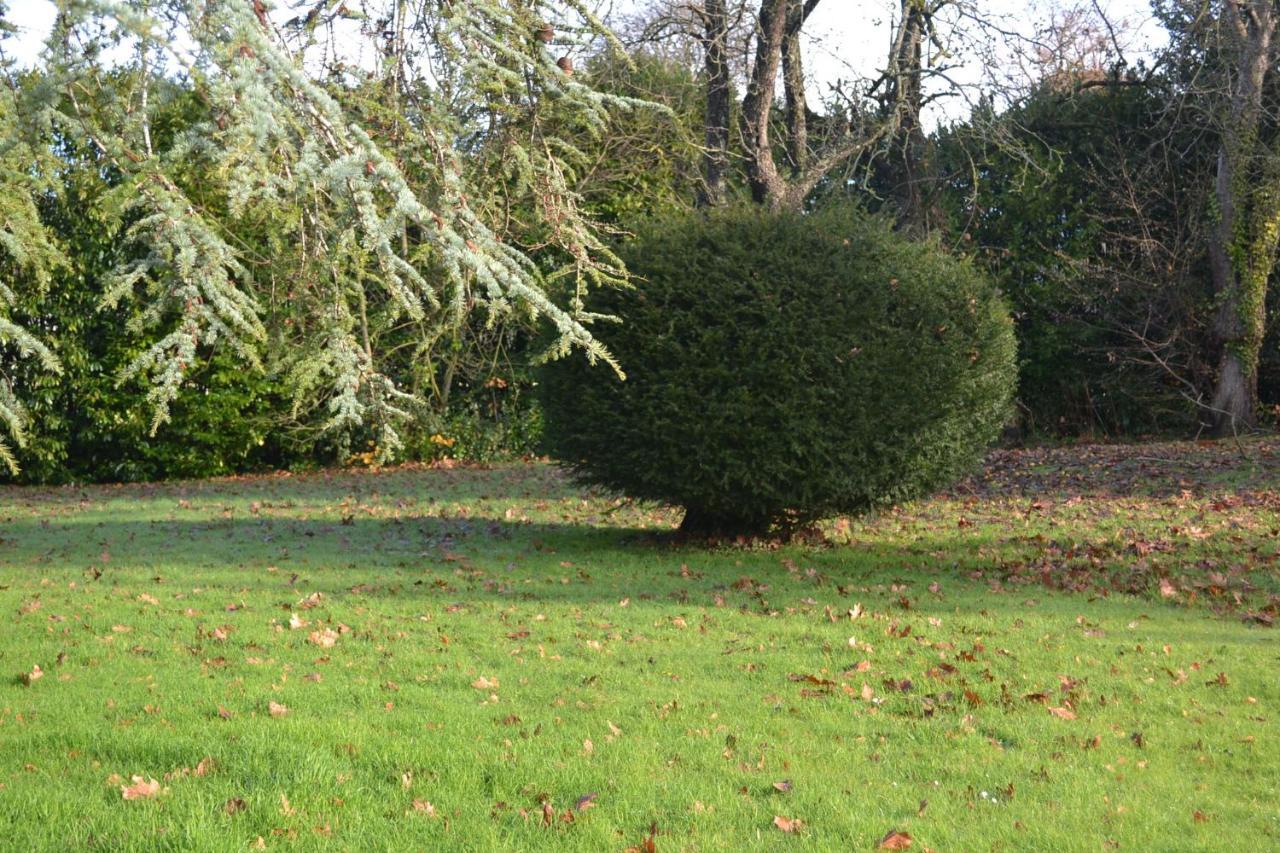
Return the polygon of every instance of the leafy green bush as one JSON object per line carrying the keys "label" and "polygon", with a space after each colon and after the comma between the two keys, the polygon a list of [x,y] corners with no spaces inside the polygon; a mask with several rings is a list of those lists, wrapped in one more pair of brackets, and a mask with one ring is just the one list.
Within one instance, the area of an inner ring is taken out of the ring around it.
{"label": "leafy green bush", "polygon": [[677,217],[644,225],[620,253],[640,282],[635,289],[601,293],[598,308],[622,318],[620,326],[598,330],[628,375],[622,382],[606,366],[571,357],[547,365],[541,383],[547,448],[582,479],[639,498],[683,505],[687,511],[683,531],[692,537],[758,535],[772,528],[786,531],[833,514],[852,513],[926,493],[957,478],[978,461],[1009,415],[1016,374],[1014,337],[1005,304],[993,286],[971,267],[928,245],[913,243],[893,234],[885,223],[839,207],[811,215],[771,214],[748,208]]}

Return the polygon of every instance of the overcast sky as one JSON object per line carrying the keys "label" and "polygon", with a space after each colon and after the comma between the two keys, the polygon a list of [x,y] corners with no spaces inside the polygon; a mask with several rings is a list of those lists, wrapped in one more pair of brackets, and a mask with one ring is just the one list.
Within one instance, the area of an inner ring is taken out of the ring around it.
{"label": "overcast sky", "polygon": [[[819,5],[806,26],[807,43],[805,53],[811,98],[819,99],[834,80],[870,76],[883,65],[888,47],[892,22],[901,0],[829,0]],[[1163,42],[1163,32],[1151,18],[1148,0],[1098,0],[1098,5],[1121,30],[1129,32],[1125,47],[1127,59],[1135,61]],[[9,21],[19,28],[19,35],[7,47],[10,56],[27,65],[36,59],[53,20],[54,6],[51,0],[19,0],[10,4]],[[1045,23],[1054,0],[978,0],[975,4],[1000,29],[1030,37]],[[994,71],[1012,72],[1013,39],[997,39],[1002,59],[995,67],[971,54],[963,54],[955,59],[960,65],[951,76],[962,84],[977,84]],[[937,117],[961,118],[969,110],[961,97],[939,107]],[[625,10],[639,0],[614,0],[614,8]]]}

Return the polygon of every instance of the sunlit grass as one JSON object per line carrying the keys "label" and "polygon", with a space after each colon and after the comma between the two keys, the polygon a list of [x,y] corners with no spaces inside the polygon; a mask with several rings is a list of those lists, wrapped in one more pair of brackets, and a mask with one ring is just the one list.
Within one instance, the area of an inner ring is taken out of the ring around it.
{"label": "sunlit grass", "polygon": [[[676,551],[652,535],[676,523],[679,512],[581,494],[545,465],[267,478],[139,487],[6,491],[0,585],[0,844],[7,849],[228,849],[338,846],[347,849],[623,849],[653,836],[658,849],[814,848],[871,849],[892,829],[913,836],[915,850],[1250,849],[1280,846],[1280,688],[1274,614],[1279,496],[1268,444],[1243,456],[1192,446],[1007,456],[954,495],[831,528],[836,546]],[[155,796],[123,797],[134,775],[161,784]]]}

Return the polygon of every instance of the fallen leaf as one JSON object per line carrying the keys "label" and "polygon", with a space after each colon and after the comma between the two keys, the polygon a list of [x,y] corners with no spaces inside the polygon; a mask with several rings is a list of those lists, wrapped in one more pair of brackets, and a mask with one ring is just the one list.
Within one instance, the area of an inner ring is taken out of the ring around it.
{"label": "fallen leaf", "polygon": [[499,679],[495,678],[491,678],[482,675],[472,682],[471,686],[476,689],[481,690],[495,690],[499,688]]}
{"label": "fallen leaf", "polygon": [[312,631],[308,636],[309,641],[314,644],[323,648],[331,648],[336,644],[339,634],[329,627],[322,630]]}
{"label": "fallen leaf", "polygon": [[288,707],[272,700],[268,704],[269,714],[274,717],[281,717],[286,716],[289,712]]}
{"label": "fallen leaf", "polygon": [[131,784],[121,786],[122,795],[124,800],[133,800],[155,798],[161,791],[161,784],[153,778],[145,781],[142,776],[134,775],[131,779]]}
{"label": "fallen leaf", "polygon": [[780,830],[785,833],[797,833],[803,826],[803,821],[797,818],[789,818],[782,816],[775,816],[773,823]]}
{"label": "fallen leaf", "polygon": [[1066,708],[1060,707],[1050,707],[1046,710],[1052,715],[1065,720],[1072,720],[1076,719],[1076,714],[1072,711]]}
{"label": "fallen leaf", "polygon": [[772,787],[777,791],[785,793],[791,791],[792,787],[792,784],[790,780],[783,780],[779,781],[772,782]]}
{"label": "fallen leaf", "polygon": [[436,817],[436,808],[428,801],[416,799],[412,803],[414,811],[425,814],[429,817]]}
{"label": "fallen leaf", "polygon": [[39,665],[34,665],[31,671],[20,675],[19,679],[24,686],[30,686],[33,682],[38,680],[43,677],[44,673]]}
{"label": "fallen leaf", "polygon": [[902,850],[910,848],[913,844],[912,836],[908,833],[895,830],[890,830],[878,843],[878,849],[885,850]]}
{"label": "fallen leaf", "polygon": [[228,815],[232,815],[245,810],[247,806],[246,800],[237,796],[226,801],[222,810]]}

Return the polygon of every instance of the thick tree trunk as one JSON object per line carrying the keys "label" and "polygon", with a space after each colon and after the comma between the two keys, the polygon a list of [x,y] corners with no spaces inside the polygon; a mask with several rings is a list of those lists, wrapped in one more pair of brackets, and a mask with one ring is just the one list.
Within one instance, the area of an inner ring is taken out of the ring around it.
{"label": "thick tree trunk", "polygon": [[1256,366],[1250,371],[1232,348],[1224,348],[1220,363],[1216,388],[1212,404],[1214,415],[1213,433],[1220,437],[1229,436],[1251,428],[1255,425],[1258,396],[1257,387]]}
{"label": "thick tree trunk", "polygon": [[1275,28],[1275,11],[1272,0],[1248,0],[1224,5],[1224,16],[1236,55],[1228,115],[1223,130],[1215,180],[1217,222],[1209,237],[1211,280],[1219,305],[1212,332],[1220,352],[1218,374],[1212,400],[1212,432],[1221,437],[1254,427],[1258,405],[1257,369],[1265,325],[1266,287],[1274,266],[1277,238],[1280,234],[1280,183],[1277,179],[1277,154],[1262,140],[1262,105],[1264,86],[1273,62],[1272,47]]}
{"label": "thick tree trunk", "polygon": [[778,208],[786,194],[786,185],[774,161],[770,131],[770,121],[786,26],[788,0],[762,0],[758,18],[757,44],[752,72],[742,110],[743,133],[747,159],[748,181],[753,201]]}
{"label": "thick tree trunk", "polygon": [[[799,209],[823,172],[845,157],[830,152],[810,165],[807,125],[807,109],[803,88],[803,68],[800,55],[800,32],[806,20],[821,0],[761,0],[753,67],[742,109],[742,126],[749,184],[753,201],[777,209]],[[784,70],[788,138],[786,148],[791,165],[791,181],[781,174],[775,161],[771,135],[771,118],[779,70]]]}
{"label": "thick tree trunk", "polygon": [[730,73],[727,56],[728,20],[725,0],[706,0],[704,11],[704,68],[707,79],[706,102],[704,168],[704,185],[700,192],[698,201],[700,206],[715,206],[723,204],[726,199],[725,181],[728,168],[729,128],[731,109]]}

